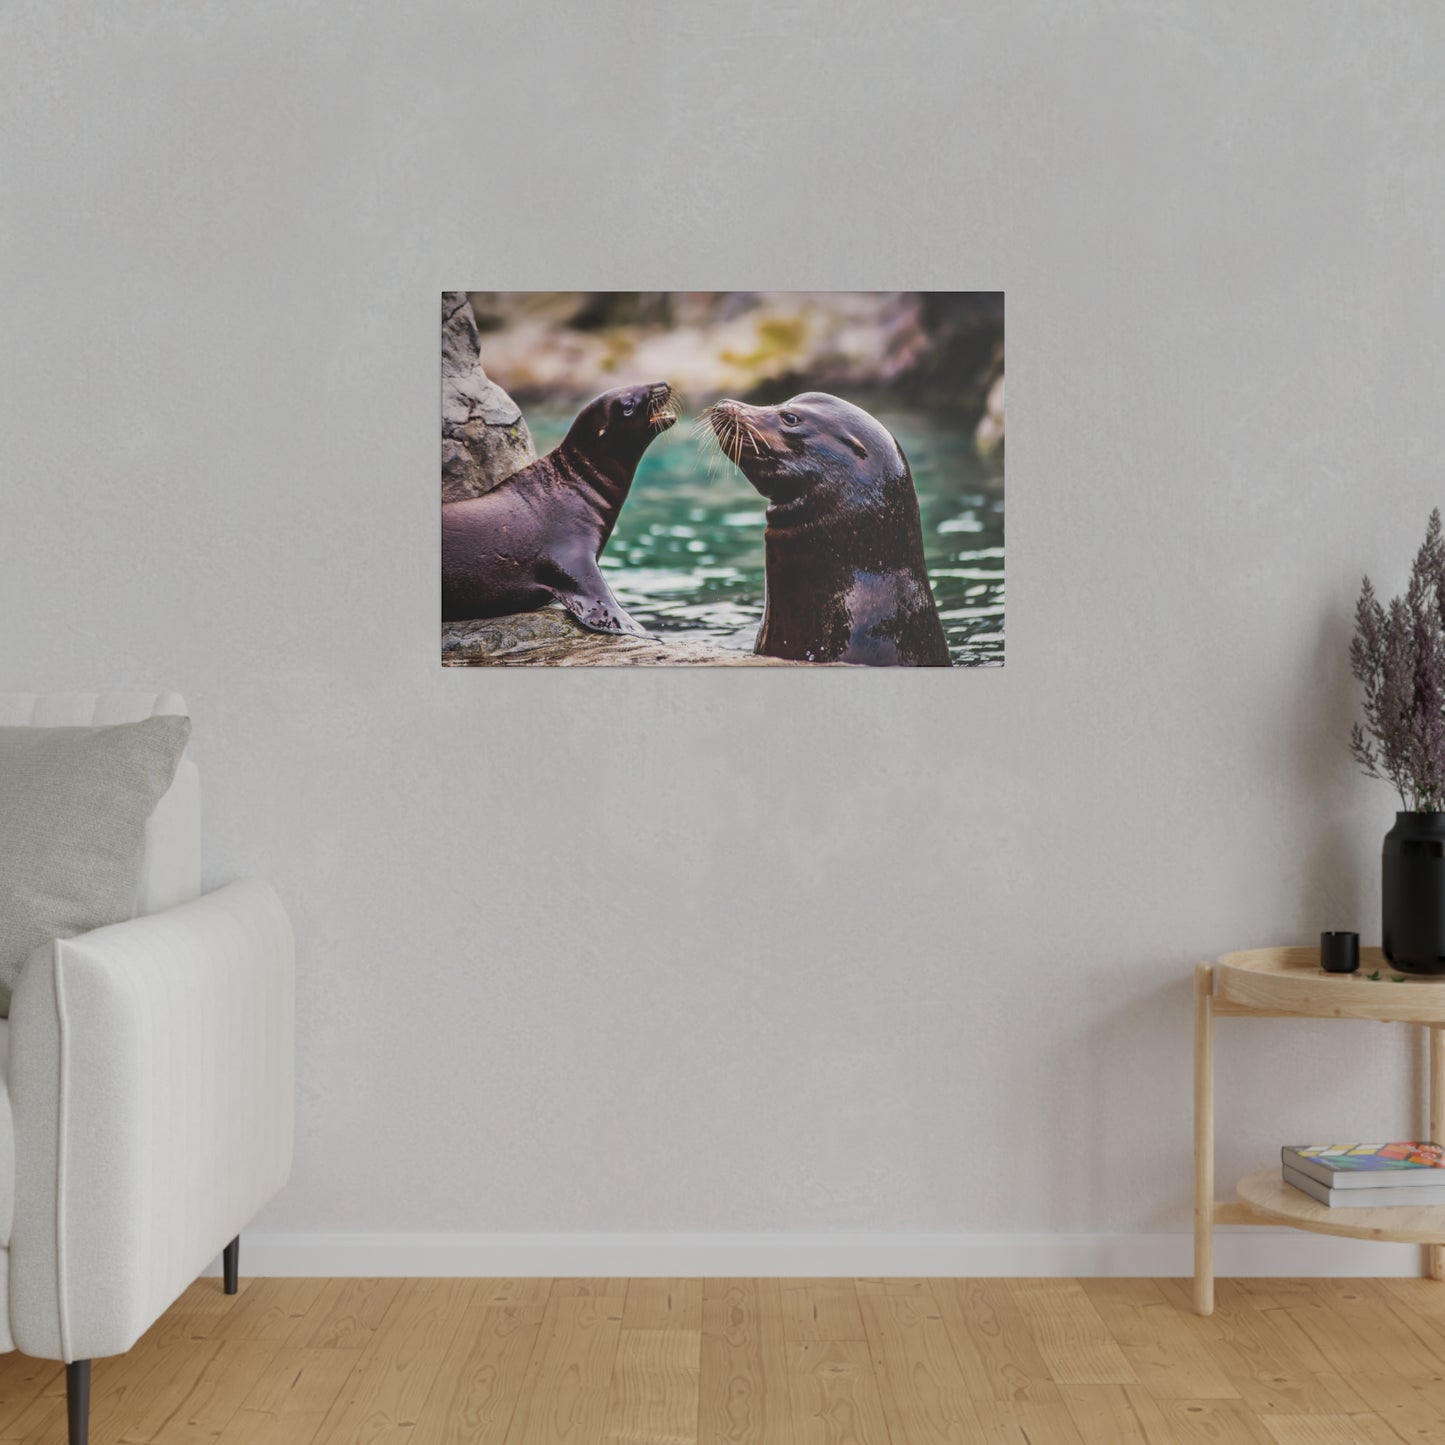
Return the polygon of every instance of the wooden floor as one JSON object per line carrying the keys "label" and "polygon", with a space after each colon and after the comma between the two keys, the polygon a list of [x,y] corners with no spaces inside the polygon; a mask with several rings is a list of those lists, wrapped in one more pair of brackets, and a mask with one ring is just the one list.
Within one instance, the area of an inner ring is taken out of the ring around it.
{"label": "wooden floor", "polygon": [[[244,1280],[239,1297],[225,1298],[217,1280],[199,1281],[127,1356],[95,1363],[92,1443],[262,1445],[366,1442],[370,1445],[587,1445],[723,1445],[1080,1444],[1394,1445],[1445,1440],[1445,1285],[1419,1280],[1221,1281],[1212,1319],[1191,1313],[1187,1282],[1171,1280]],[[62,1367],[13,1355],[0,1357],[0,1441],[61,1442],[65,1437]]]}

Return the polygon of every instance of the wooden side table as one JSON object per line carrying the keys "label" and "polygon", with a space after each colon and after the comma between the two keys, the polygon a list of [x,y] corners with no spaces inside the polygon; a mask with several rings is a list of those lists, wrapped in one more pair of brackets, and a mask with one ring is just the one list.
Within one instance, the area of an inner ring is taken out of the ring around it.
{"label": "wooden side table", "polygon": [[1213,1030],[1215,1017],[1294,1017],[1366,1019],[1422,1025],[1429,1030],[1429,1128],[1432,1141],[1445,1137],[1445,978],[1406,978],[1396,983],[1380,948],[1361,948],[1361,972],[1348,975],[1326,974],[1320,967],[1317,947],[1253,949],[1224,955],[1216,962],[1196,965],[1194,990],[1195,1200],[1194,1300],[1198,1314],[1211,1315],[1214,1302],[1213,1234],[1218,1224],[1271,1224],[1351,1237],[1428,1245],[1428,1274],[1445,1281],[1445,1206],[1330,1209],[1284,1183],[1278,1164],[1240,1179],[1234,1201],[1214,1200]]}

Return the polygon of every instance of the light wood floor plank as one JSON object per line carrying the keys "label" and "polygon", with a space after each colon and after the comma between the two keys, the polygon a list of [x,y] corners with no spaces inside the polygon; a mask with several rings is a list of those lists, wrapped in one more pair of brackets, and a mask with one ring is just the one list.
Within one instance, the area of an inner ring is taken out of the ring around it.
{"label": "light wood floor plank", "polygon": [[1239,1398],[1239,1392],[1209,1352],[1206,1343],[1207,1322],[1170,1304],[1152,1281],[1132,1279],[1090,1279],[1081,1282],[1085,1294],[1143,1386],[1158,1398]]}
{"label": "light wood floor plank", "polygon": [[1278,1445],[1400,1445],[1400,1437],[1376,1416],[1370,1415],[1274,1415],[1265,1417],[1263,1423]]}
{"label": "light wood floor plank", "polygon": [[969,1445],[980,1438],[982,1427],[932,1292],[873,1290],[860,1293],[860,1301],[890,1437],[907,1445]]}
{"label": "light wood floor plank", "polygon": [[[37,1397],[26,1413],[16,1421],[12,1428],[15,1433],[8,1432],[3,1438],[8,1441],[20,1441],[27,1445],[61,1445],[67,1438],[65,1397],[49,1396]],[[23,1421],[29,1433],[19,1433]]]}
{"label": "light wood floor plank", "polygon": [[593,1445],[599,1440],[606,1415],[625,1298],[612,1295],[591,1296],[564,1292],[550,1296],[519,1407],[506,1438],[508,1445]]}
{"label": "light wood floor plank", "polygon": [[[1432,1340],[1422,1321],[1414,1325],[1391,1307],[1391,1298],[1368,1280],[1322,1279],[1317,1281],[1320,1299],[1318,1308],[1347,1329],[1359,1332],[1388,1363],[1390,1369],[1404,1375],[1430,1375],[1440,1368],[1439,1336]],[[1338,1369],[1345,1356],[1334,1362]]]}
{"label": "light wood floor plank", "polygon": [[790,1341],[845,1340],[860,1341],[867,1339],[853,1281],[845,1279],[817,1279],[813,1280],[784,1280],[779,1282],[782,1302],[785,1338]]}
{"label": "light wood floor plank", "polygon": [[796,1445],[887,1445],[889,1435],[869,1347],[865,1341],[801,1341],[787,1345],[792,1426]]}
{"label": "light wood floor plank", "polygon": [[624,1278],[587,1277],[583,1278],[559,1278],[553,1281],[550,1296],[614,1297],[623,1300],[628,1292],[629,1280]]}
{"label": "light wood floor plank", "polygon": [[[1209,1354],[1250,1409],[1261,1416],[1269,1414],[1342,1413],[1369,1410],[1365,1401],[1330,1373],[1315,1373],[1275,1328],[1272,1311],[1255,1309],[1226,1281],[1217,1281],[1215,1313],[1205,1321],[1193,1316],[1196,1324],[1203,1327]],[[1161,1281],[1159,1290],[1181,1315],[1192,1314],[1192,1299],[1188,1281]]]}
{"label": "light wood floor plank", "polygon": [[[35,1375],[37,1393],[9,1421],[0,1436],[5,1441],[41,1442],[47,1439],[62,1442],[66,1439],[65,1372],[61,1364],[51,1376],[40,1370]],[[137,1373],[143,1372],[146,1367],[144,1359],[136,1364]],[[113,1385],[121,1373],[112,1369],[111,1375]],[[35,1366],[53,1363],[34,1361]],[[93,1394],[96,1387],[93,1379]]]}
{"label": "light wood floor plank", "polygon": [[1244,1277],[1230,1281],[1244,1300],[1254,1307],[1264,1309],[1276,1309],[1285,1308],[1292,1304],[1309,1304],[1317,1298],[1316,1281],[1281,1277],[1263,1278]]}
{"label": "light wood floor plank", "polygon": [[[1322,1409],[1320,1413],[1349,1413],[1368,1412],[1370,1407],[1346,1376],[1341,1376],[1297,1318],[1298,1309],[1312,1305],[1314,1297],[1294,1292],[1270,1296],[1253,1287],[1265,1282],[1237,1280],[1217,1281],[1216,1298],[1216,1316],[1235,1309],[1241,1327],[1253,1330],[1272,1342],[1272,1348],[1299,1362],[1335,1403]],[[1367,1368],[1379,1368],[1379,1357],[1370,1352],[1363,1356]],[[1272,1298],[1289,1298],[1290,1305],[1271,1303]]]}
{"label": "light wood floor plank", "polygon": [[533,1278],[507,1278],[503,1279],[480,1279],[476,1281],[478,1302],[493,1305],[530,1305],[545,1306],[550,1296],[553,1282],[549,1279]]}
{"label": "light wood floor plank", "polygon": [[277,1352],[279,1347],[267,1341],[223,1339],[215,1342],[215,1353],[211,1355],[199,1377],[168,1419],[145,1445],[195,1445],[214,1440],[236,1414]]}
{"label": "light wood floor plank", "polygon": [[1093,1445],[1083,1438],[1063,1401],[996,1400],[990,1398],[975,1402],[984,1433],[982,1438],[992,1445]]}
{"label": "light wood floor plank", "polygon": [[365,1346],[352,1376],[325,1418],[315,1438],[317,1445],[348,1445],[352,1442],[408,1442],[473,1292],[470,1282],[456,1279],[406,1280],[371,1341]]}
{"label": "light wood floor plank", "polygon": [[1349,1321],[1342,1317],[1338,1309],[1321,1299],[1266,1312],[1272,1325],[1291,1340],[1293,1348],[1304,1357],[1307,1350],[1313,1350],[1323,1372],[1340,1374],[1353,1379],[1363,1373],[1389,1375],[1397,1373],[1394,1362],[1378,1348],[1368,1335],[1359,1335]]}
{"label": "light wood floor plank", "polygon": [[474,1300],[457,1330],[418,1419],[414,1435],[418,1445],[503,1445],[517,1408],[544,1316],[543,1304],[491,1305],[486,1291],[479,1291],[481,1302]]}
{"label": "light wood floor plank", "polygon": [[238,1296],[226,1297],[215,1280],[203,1282],[229,1307],[210,1312],[207,1323],[208,1337],[218,1339],[247,1339],[271,1341],[278,1345],[286,1343],[311,1313],[339,1296],[345,1281],[314,1278],[245,1280]]}
{"label": "light wood floor plank", "polygon": [[602,1439],[626,1445],[698,1445],[700,1330],[623,1329],[620,1334]]}
{"label": "light wood floor plank", "polygon": [[1439,1369],[1431,1378],[1411,1378],[1374,1372],[1351,1375],[1350,1381],[1376,1414],[1401,1437],[1413,1445],[1445,1445],[1445,1375]]}
{"label": "light wood floor plank", "polygon": [[56,1384],[63,1390],[64,1366],[58,1361],[40,1360],[13,1352],[0,1358],[0,1441],[16,1438],[10,1428],[26,1410],[33,1407],[35,1399],[56,1393]]}
{"label": "light wood floor plank", "polygon": [[[1445,1361],[1445,1301],[1438,1298],[1444,1291],[1430,1292],[1430,1288],[1440,1282],[1432,1280],[1385,1279],[1364,1282],[1385,1308],[1425,1345],[1436,1360]],[[1402,1287],[1416,1284],[1426,1286],[1426,1290],[1413,1292]]]}
{"label": "light wood floor plank", "polygon": [[[1151,1445],[1276,1445],[1274,1438],[1259,1419],[1241,1401],[1219,1400],[1156,1400],[1153,1404],[1158,1416],[1146,1420],[1146,1435]],[[1133,1395],[1134,1402],[1138,1405],[1138,1395]]]}
{"label": "light wood floor plank", "polygon": [[932,1281],[928,1279],[890,1278],[858,1278],[853,1281],[855,1292],[860,1298],[866,1295],[916,1296],[921,1297],[932,1296]]}
{"label": "light wood floor plank", "polygon": [[793,1445],[787,1359],[778,1280],[705,1280],[704,1285],[699,1394],[699,1438],[702,1445]]}
{"label": "light wood floor plank", "polygon": [[280,1346],[236,1414],[216,1438],[216,1445],[309,1445],[359,1361],[361,1352],[348,1347]]}
{"label": "light wood floor plank", "polygon": [[319,1298],[298,1321],[285,1342],[292,1347],[354,1349],[364,1348],[376,1333],[404,1282],[394,1278],[350,1278],[330,1282]]}
{"label": "light wood floor plank", "polygon": [[969,1389],[975,1399],[1030,1400],[1047,1403],[1059,1401],[1059,1389],[1052,1378],[1022,1312],[1002,1279],[951,1280],[939,1279],[931,1282],[931,1290],[955,1351]]}
{"label": "light wood floor plank", "polygon": [[1059,1387],[1061,1398],[1080,1436],[1091,1445],[1151,1445],[1145,1421],[1134,1401],[1135,1391],[1143,1399],[1146,1415],[1153,1415],[1157,1408],[1152,1398],[1140,1386],[1102,1385],[1064,1385]]}
{"label": "light wood floor plank", "polygon": [[[243,1277],[238,1280],[238,1293],[234,1296],[227,1296],[215,1278],[202,1278],[195,1281],[183,1291],[171,1309],[179,1313],[225,1315],[238,1308],[256,1282],[255,1278]],[[263,1287],[267,1293],[277,1281],[267,1281]]]}
{"label": "light wood floor plank", "polygon": [[152,1442],[196,1386],[220,1346],[220,1341],[195,1341],[184,1337],[170,1340],[165,1347],[156,1350],[156,1361],[137,1390],[126,1399],[125,1404],[94,1423],[90,1432],[91,1445],[106,1445],[112,1441]]}
{"label": "light wood floor plank", "polygon": [[685,1279],[647,1278],[628,1281],[622,1324],[624,1329],[702,1330],[703,1282],[700,1278]]}
{"label": "light wood floor plank", "polygon": [[1060,1384],[1138,1384],[1138,1376],[1077,1281],[1065,1280],[1031,1279],[1010,1281],[1009,1287],[1020,1308],[1054,1382]]}

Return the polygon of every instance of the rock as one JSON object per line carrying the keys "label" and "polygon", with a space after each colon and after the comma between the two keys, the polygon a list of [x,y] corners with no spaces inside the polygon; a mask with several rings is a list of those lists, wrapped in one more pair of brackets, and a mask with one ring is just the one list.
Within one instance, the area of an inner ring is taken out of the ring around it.
{"label": "rock", "polygon": [[504,391],[487,377],[480,363],[479,331],[466,292],[444,292],[442,298],[442,502],[479,496],[537,458],[533,441],[520,409]]}
{"label": "rock", "polygon": [[978,423],[975,432],[975,440],[979,453],[986,456],[1003,449],[1005,441],[1005,375],[1000,373],[990,388],[987,397],[985,413]]}
{"label": "rock", "polygon": [[443,624],[441,638],[442,664],[453,666],[499,665],[610,666],[659,665],[751,666],[809,666],[766,657],[699,639],[673,640],[606,635],[585,630],[563,609],[554,607],[531,613]]}

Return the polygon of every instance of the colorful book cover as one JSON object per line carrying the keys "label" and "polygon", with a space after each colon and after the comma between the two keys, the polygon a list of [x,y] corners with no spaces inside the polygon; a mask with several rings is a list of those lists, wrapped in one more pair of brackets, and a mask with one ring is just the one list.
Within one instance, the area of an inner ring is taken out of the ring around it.
{"label": "colorful book cover", "polygon": [[1290,1146],[1288,1151],[1303,1160],[1314,1161],[1334,1172],[1344,1173],[1413,1171],[1423,1169],[1445,1169],[1445,1152],[1440,1145],[1430,1142],[1393,1142],[1385,1143]]}

